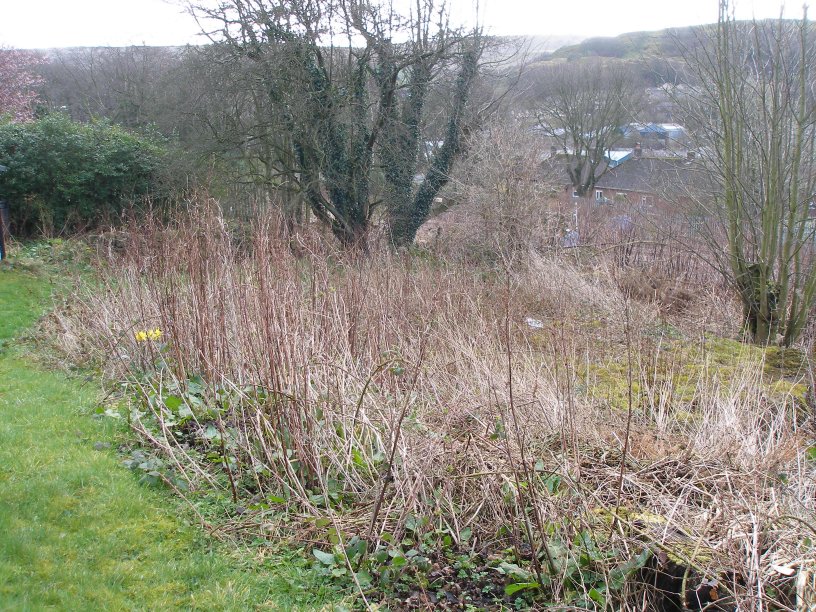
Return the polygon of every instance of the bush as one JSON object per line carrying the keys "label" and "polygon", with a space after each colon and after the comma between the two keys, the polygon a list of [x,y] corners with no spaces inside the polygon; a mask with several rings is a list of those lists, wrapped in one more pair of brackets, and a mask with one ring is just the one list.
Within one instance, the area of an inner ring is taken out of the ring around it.
{"label": "bush", "polygon": [[89,228],[118,215],[124,207],[149,195],[161,195],[160,169],[166,152],[164,146],[157,138],[135,135],[117,126],[104,122],[85,124],[75,122],[60,114],[51,114],[31,123],[0,125],[0,163],[9,169],[0,175],[0,197],[10,201],[12,230],[19,235],[30,235],[36,232],[75,231]]}

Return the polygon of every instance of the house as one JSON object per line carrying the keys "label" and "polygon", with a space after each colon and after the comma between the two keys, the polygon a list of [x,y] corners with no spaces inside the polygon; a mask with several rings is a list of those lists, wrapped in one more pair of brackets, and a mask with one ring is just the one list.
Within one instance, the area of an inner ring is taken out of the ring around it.
{"label": "house", "polygon": [[[611,152],[605,165],[598,169],[602,175],[595,184],[594,192],[586,196],[597,204],[624,203],[646,205],[669,205],[674,201],[687,195],[684,191],[698,182],[695,176],[696,169],[694,152],[690,151],[683,155],[644,156],[640,147],[636,145],[630,152]],[[571,199],[579,199],[578,194],[570,184],[565,188]]]}

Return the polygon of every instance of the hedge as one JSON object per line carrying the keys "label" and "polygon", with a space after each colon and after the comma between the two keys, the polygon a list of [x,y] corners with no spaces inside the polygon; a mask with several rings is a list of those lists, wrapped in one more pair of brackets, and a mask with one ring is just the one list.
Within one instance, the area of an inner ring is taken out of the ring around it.
{"label": "hedge", "polygon": [[10,205],[12,231],[19,235],[77,231],[91,228],[117,217],[130,203],[142,201],[148,195],[162,196],[162,167],[166,151],[162,142],[156,137],[137,135],[106,122],[78,123],[61,114],[52,114],[28,123],[7,123],[0,126],[0,164],[8,169],[0,175],[0,199],[7,199]]}

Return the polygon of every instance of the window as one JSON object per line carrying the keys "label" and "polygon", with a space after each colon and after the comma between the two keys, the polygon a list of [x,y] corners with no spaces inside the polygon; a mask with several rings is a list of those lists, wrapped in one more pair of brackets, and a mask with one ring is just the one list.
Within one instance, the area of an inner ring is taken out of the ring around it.
{"label": "window", "polygon": [[642,204],[645,205],[648,203],[648,197],[646,196],[642,196],[641,201]]}
{"label": "window", "polygon": [[601,190],[596,190],[595,193],[595,199],[597,202],[601,202],[604,200],[603,191]]}
{"label": "window", "polygon": [[573,190],[572,195],[573,198],[578,198],[579,196],[578,192],[577,190]]}

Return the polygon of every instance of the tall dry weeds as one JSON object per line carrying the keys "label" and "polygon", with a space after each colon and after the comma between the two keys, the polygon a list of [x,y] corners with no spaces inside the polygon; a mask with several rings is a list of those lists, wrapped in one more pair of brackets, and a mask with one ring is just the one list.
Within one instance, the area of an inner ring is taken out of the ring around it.
{"label": "tall dry weeds", "polygon": [[[814,557],[814,485],[813,433],[794,381],[775,391],[761,363],[736,354],[729,370],[712,366],[703,329],[676,330],[653,304],[635,303],[626,315],[626,298],[605,270],[581,270],[563,260],[534,255],[518,257],[508,269],[476,268],[437,259],[385,254],[356,258],[334,250],[310,234],[286,235],[268,221],[238,231],[205,204],[167,226],[148,221],[102,244],[104,290],[87,290],[80,308],[59,316],[73,349],[96,347],[110,381],[128,380],[141,396],[133,426],[166,456],[190,487],[222,487],[237,503],[269,499],[275,510],[286,510],[304,539],[320,537],[317,518],[329,518],[340,534],[400,538],[408,519],[420,517],[458,542],[486,555],[509,547],[538,574],[566,571],[551,558],[555,541],[568,543],[568,555],[583,555],[577,534],[597,534],[597,546],[633,557],[646,547],[654,551],[654,564],[683,567],[675,586],[714,580],[720,601],[737,602],[740,610],[795,609],[795,591],[779,567],[799,569]],[[610,597],[608,605],[634,610],[656,609],[654,583],[649,596],[633,579],[627,596]],[[248,512],[246,523],[260,530],[277,529],[280,512]],[[135,331],[161,328],[162,342],[136,342]],[[597,572],[610,574],[620,558],[597,562]],[[632,395],[629,414],[621,398]]]}

